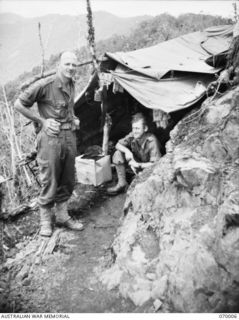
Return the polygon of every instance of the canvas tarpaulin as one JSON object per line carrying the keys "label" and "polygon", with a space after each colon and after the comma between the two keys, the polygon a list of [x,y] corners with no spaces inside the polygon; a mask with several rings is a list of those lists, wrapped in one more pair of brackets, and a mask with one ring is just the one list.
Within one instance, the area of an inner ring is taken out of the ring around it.
{"label": "canvas tarpaulin", "polygon": [[167,41],[161,43],[155,46],[150,47],[129,52],[106,53],[107,56],[125,66],[140,73],[158,80],[164,76],[170,70],[190,72],[211,73],[215,72],[214,68],[208,65],[205,61],[209,56],[209,55],[200,45],[204,38],[201,32],[197,32],[195,33],[183,36]]}
{"label": "canvas tarpaulin", "polygon": [[[203,32],[196,32],[173,39],[148,48],[127,52],[105,53],[106,58],[119,62],[117,66],[114,70],[107,70],[112,73],[114,80],[120,84],[124,89],[143,105],[148,108],[161,110],[168,113],[189,107],[202,97],[205,93],[207,85],[213,80],[214,76],[220,69],[213,67],[206,63],[206,60],[213,55],[219,54],[228,49],[233,30],[232,26],[222,26],[210,28]],[[170,71],[180,72],[180,78],[167,77]]]}
{"label": "canvas tarpaulin", "polygon": [[196,102],[205,94],[206,85],[213,79],[212,75],[202,75],[192,74],[184,75],[184,77],[178,78],[172,78],[157,80],[157,81],[151,78],[146,78],[145,76],[132,73],[122,73],[112,72],[114,79],[139,102],[146,107],[152,109],[158,109],[168,113],[183,109],[188,107]]}
{"label": "canvas tarpaulin", "polygon": [[230,45],[232,38],[234,26],[230,25],[231,26],[225,25],[227,26],[218,26],[209,28],[205,30],[205,39],[201,44],[202,46],[209,54],[216,55],[221,53],[227,51]]}

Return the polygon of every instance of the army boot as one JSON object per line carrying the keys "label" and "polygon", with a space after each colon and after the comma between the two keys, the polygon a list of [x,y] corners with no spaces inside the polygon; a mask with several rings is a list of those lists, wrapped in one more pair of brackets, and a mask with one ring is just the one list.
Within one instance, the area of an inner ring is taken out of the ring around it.
{"label": "army boot", "polygon": [[115,195],[125,191],[127,189],[128,185],[126,179],[126,174],[125,165],[121,164],[117,165],[116,166],[116,170],[118,178],[118,183],[113,187],[111,187],[107,189],[107,193],[110,195]]}
{"label": "army boot", "polygon": [[52,231],[51,213],[51,209],[47,208],[40,207],[40,235],[43,236],[49,237],[52,235],[53,229]]}
{"label": "army boot", "polygon": [[63,202],[59,203],[56,203],[56,211],[55,209],[56,215],[56,224],[61,227],[65,227],[70,229],[80,231],[84,229],[84,227],[82,223],[78,221],[73,220],[69,215],[67,209],[67,202]]}

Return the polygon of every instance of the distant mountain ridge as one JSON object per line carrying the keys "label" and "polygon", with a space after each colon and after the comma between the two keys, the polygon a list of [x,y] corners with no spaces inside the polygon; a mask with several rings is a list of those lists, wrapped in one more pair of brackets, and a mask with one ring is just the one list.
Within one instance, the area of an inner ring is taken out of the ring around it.
{"label": "distant mountain ridge", "polygon": [[[1,69],[0,78],[1,82],[6,82],[15,78],[24,71],[28,71],[35,66],[41,64],[41,52],[38,31],[38,22],[41,22],[41,33],[44,44],[45,54],[46,60],[52,55],[66,49],[74,49],[86,45],[87,32],[86,15],[75,16],[52,14],[34,18],[25,18],[15,14],[5,13],[0,15],[0,59]],[[103,11],[94,12],[94,17],[95,36],[97,41],[109,38],[114,34],[123,35],[128,35],[133,28],[139,23],[149,18],[149,16],[141,16],[129,18],[122,18]]]}

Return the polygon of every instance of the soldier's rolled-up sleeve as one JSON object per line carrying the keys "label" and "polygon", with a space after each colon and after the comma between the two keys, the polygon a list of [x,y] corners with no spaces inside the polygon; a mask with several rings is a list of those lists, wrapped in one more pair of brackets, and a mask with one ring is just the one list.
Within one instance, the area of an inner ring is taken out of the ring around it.
{"label": "soldier's rolled-up sleeve", "polygon": [[149,145],[150,155],[150,162],[155,162],[161,158],[160,147],[159,148],[159,143],[156,137],[152,137],[151,136]]}
{"label": "soldier's rolled-up sleeve", "polygon": [[44,94],[44,89],[40,84],[36,84],[31,86],[25,90],[19,95],[19,99],[23,106],[31,108],[30,107],[36,102],[38,102],[44,99],[45,93]]}
{"label": "soldier's rolled-up sleeve", "polygon": [[131,143],[133,139],[133,137],[132,133],[130,133],[123,138],[118,141],[118,143],[128,148],[131,146]]}

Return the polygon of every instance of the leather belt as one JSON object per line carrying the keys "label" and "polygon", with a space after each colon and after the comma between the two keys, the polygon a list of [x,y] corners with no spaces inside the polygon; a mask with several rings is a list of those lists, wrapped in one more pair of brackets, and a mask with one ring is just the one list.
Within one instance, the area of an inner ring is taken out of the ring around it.
{"label": "leather belt", "polygon": [[67,130],[72,129],[72,123],[62,123],[60,127],[61,130]]}

